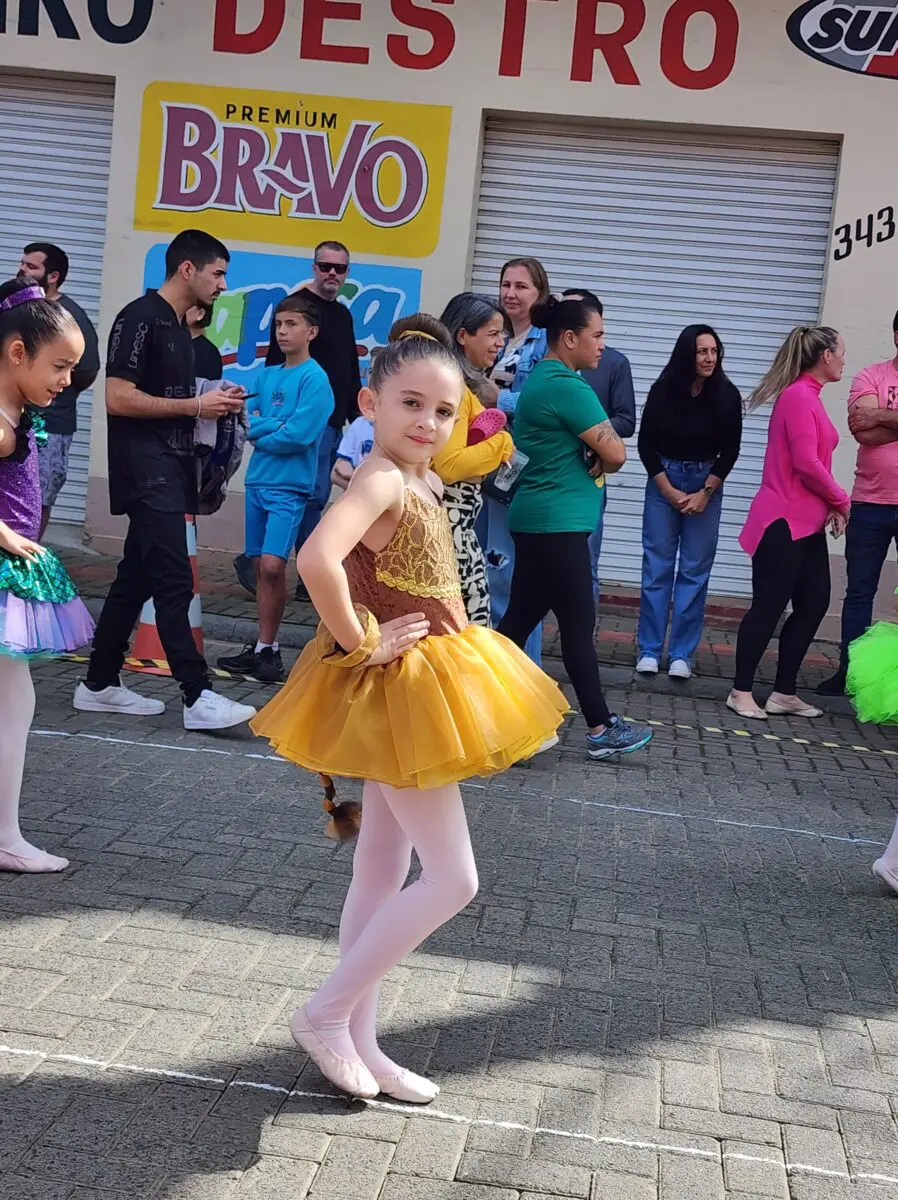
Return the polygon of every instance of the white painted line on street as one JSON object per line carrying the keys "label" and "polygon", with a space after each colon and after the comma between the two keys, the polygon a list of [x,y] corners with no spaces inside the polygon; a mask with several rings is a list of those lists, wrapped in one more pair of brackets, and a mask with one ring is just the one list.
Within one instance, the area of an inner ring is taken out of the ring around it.
{"label": "white painted line on street", "polygon": [[643,815],[708,823],[721,826],[740,828],[756,832],[774,832],[850,844],[880,847],[888,843],[876,840],[829,834],[806,829],[737,821],[732,819],[704,817],[661,810],[653,810],[623,805],[611,805],[599,802],[585,800],[581,801],[569,801],[588,807],[633,813]]}
{"label": "white painted line on street", "polygon": [[[562,796],[548,797],[544,793],[504,787],[500,784],[480,784],[465,780],[463,787],[484,791],[507,790],[513,795],[531,796],[539,799],[640,816],[702,823],[759,832],[777,833],[845,844],[875,847],[886,846],[886,841],[832,834],[806,829],[739,821],[734,819],[718,818],[667,810],[658,810],[629,805],[613,804]],[[282,766],[295,766],[277,755],[223,750],[212,748],[129,740],[85,733],[32,729],[31,736],[64,739],[84,739],[118,745],[257,760]]]}
{"label": "white painted line on street", "polygon": [[[433,1120],[471,1127],[483,1127],[520,1132],[531,1135],[551,1136],[598,1145],[615,1146],[710,1160],[722,1166],[729,1160],[784,1167],[788,1175],[810,1175],[846,1181],[898,1184],[898,1176],[866,1172],[851,1173],[825,1169],[811,1164],[787,1162],[758,1155],[697,1149],[672,1142],[659,1142],[609,1135],[600,1135],[484,1118],[474,1118],[428,1106],[424,1107],[376,1100],[355,1101],[373,1109],[394,1112],[410,1118]],[[287,1098],[311,1099],[344,1106],[351,1101],[349,1097],[285,1087],[257,1081],[233,1080],[199,1074],[106,1061],[68,1054],[55,1054],[0,1045],[0,1055],[80,1065],[102,1071],[117,1071],[212,1085],[225,1089],[236,1087],[279,1094]]]}
{"label": "white painted line on street", "polygon": [[30,729],[30,736],[63,739],[77,739],[133,747],[176,751],[186,753],[211,755],[227,757],[240,757],[268,761],[283,765],[292,765],[278,756],[218,749],[204,746],[199,747],[182,744],[159,743],[119,738],[81,732],[73,733],[65,731],[36,729]]}
{"label": "white painted line on street", "polygon": [[764,824],[678,812],[671,810],[658,810],[629,805],[616,804],[561,796],[552,797],[540,792],[534,792],[517,789],[498,784],[482,784],[466,781],[463,786],[474,790],[489,791],[501,790],[509,792],[511,797],[521,795],[543,800],[550,800],[615,812],[627,813],[640,816],[695,822],[744,829],[755,832],[773,832],[847,844],[880,847],[887,845],[885,841],[831,834],[812,830],[769,824]]}

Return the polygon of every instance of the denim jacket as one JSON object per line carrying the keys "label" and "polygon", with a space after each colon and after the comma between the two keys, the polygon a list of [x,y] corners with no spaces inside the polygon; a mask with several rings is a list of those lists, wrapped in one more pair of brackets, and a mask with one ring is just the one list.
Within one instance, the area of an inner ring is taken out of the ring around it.
{"label": "denim jacket", "polygon": [[510,388],[501,389],[498,400],[498,408],[509,414],[514,414],[520,394],[532,370],[543,358],[547,352],[547,330],[531,327],[524,340],[519,361],[514,379]]}

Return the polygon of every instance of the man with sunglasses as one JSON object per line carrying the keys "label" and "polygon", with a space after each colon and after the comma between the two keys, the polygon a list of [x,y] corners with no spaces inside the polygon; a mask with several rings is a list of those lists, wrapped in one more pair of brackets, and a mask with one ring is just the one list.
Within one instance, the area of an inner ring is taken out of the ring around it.
{"label": "man with sunglasses", "polygon": [[[349,273],[350,257],[347,247],[340,242],[327,240],[319,244],[313,253],[313,281],[301,289],[299,294],[305,293],[314,297],[321,318],[317,336],[309,347],[311,355],[325,371],[334,394],[334,410],[319,446],[315,491],[307,503],[296,546],[298,550],[318,523],[331,491],[331,478],[342,429],[347,421],[357,415],[357,402],[361,384],[359,361],[352,318],[348,308],[336,299]],[[255,579],[252,561],[243,554],[234,560],[238,578],[245,589],[255,595]],[[266,366],[283,364],[285,357],[278,347],[273,328],[266,360]],[[296,599],[308,601],[308,595],[300,579],[296,591]]]}

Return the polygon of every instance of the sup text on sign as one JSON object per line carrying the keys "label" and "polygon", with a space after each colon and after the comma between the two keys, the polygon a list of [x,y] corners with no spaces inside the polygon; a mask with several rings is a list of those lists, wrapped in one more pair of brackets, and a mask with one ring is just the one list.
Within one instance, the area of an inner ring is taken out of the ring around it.
{"label": "sup text on sign", "polygon": [[344,241],[356,252],[422,258],[435,250],[439,233],[451,115],[450,108],[156,82],[145,91],[135,214],[135,228],[174,233],[202,217],[202,228],[224,239],[311,246],[328,237]]}
{"label": "sup text on sign", "polygon": [[840,69],[879,77],[898,78],[898,1],[835,3],[831,0],[809,0],[793,12],[787,24],[788,35],[793,44],[812,57]]}

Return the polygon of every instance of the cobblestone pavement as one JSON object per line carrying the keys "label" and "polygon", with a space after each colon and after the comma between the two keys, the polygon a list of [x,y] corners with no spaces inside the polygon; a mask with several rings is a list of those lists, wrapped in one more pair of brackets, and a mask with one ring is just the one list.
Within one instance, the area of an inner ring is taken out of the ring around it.
{"label": "cobblestone pavement", "polygon": [[[0,1193],[3,1200],[206,1200],[304,1200],[723,1200],[885,1200],[898,1194],[898,908],[869,875],[868,865],[894,824],[898,736],[860,728],[843,716],[745,729],[717,703],[632,690],[610,694],[620,710],[658,722],[652,748],[610,767],[584,761],[579,724],[569,726],[561,747],[489,784],[465,787],[483,887],[474,903],[392,974],[384,991],[385,1042],[397,1058],[436,1077],[444,1089],[431,1110],[349,1102],[335,1095],[289,1040],[287,1017],[335,962],[337,920],[351,856],[322,837],[315,780],[274,759],[247,734],[216,738],[184,734],[176,705],[158,721],[138,722],[74,713],[69,705],[78,665],[63,662],[37,667],[38,707],[25,788],[25,830],[74,861],[62,878],[0,876]],[[139,688],[175,700],[170,681],[144,678]],[[253,685],[223,684],[234,697],[265,698]]]}

